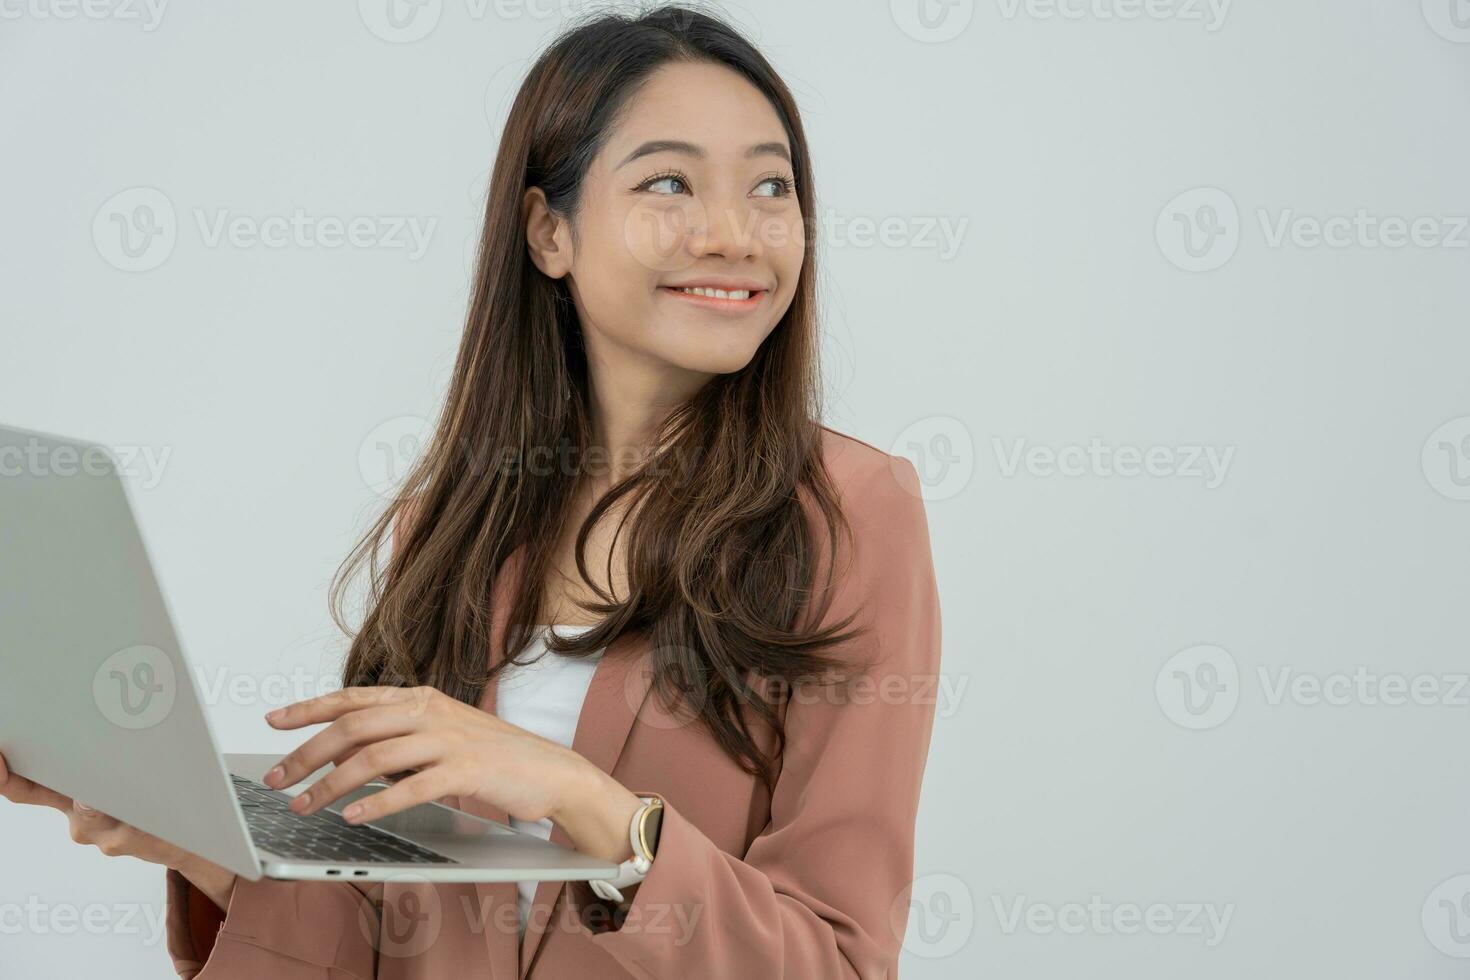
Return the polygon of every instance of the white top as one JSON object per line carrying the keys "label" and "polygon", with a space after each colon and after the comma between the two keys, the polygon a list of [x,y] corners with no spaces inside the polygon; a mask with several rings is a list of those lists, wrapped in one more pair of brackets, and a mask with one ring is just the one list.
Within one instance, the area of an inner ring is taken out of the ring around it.
{"label": "white top", "polygon": [[[568,747],[572,746],[583,701],[603,649],[584,659],[564,656],[548,651],[543,638],[548,626],[537,626],[530,643],[517,660],[536,659],[528,664],[509,664],[497,680],[495,714],[503,720]],[[523,933],[538,881],[517,882],[520,929]],[[508,816],[510,827],[549,840],[552,828],[551,820],[524,821]],[[558,636],[574,636],[593,627],[557,624]]]}

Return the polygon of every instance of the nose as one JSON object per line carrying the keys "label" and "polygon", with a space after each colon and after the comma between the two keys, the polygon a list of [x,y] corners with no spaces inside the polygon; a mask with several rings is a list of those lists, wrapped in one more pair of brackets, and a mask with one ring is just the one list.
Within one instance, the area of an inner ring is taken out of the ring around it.
{"label": "nose", "polygon": [[758,257],[763,253],[756,213],[746,205],[743,197],[711,200],[706,204],[702,224],[691,237],[690,249],[697,257],[716,256],[732,261]]}

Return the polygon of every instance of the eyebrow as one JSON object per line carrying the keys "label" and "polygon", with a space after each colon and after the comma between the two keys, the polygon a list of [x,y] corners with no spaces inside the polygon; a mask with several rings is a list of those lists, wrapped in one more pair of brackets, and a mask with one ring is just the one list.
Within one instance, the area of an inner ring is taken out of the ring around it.
{"label": "eyebrow", "polygon": [[[699,158],[707,157],[707,151],[702,147],[686,141],[676,140],[652,140],[644,143],[617,164],[615,169],[619,169],[631,162],[645,156],[661,152],[675,152]],[[779,142],[765,142],[749,146],[743,155],[748,159],[764,155],[776,155],[790,163],[791,159],[786,146]]]}

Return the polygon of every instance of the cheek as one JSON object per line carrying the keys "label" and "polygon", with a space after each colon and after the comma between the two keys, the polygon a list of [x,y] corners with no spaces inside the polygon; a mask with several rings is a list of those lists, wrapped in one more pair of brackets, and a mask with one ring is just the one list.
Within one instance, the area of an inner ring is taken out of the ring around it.
{"label": "cheek", "polygon": [[782,281],[783,290],[792,292],[804,258],[806,237],[802,215],[798,209],[793,208],[791,212],[767,216],[763,230],[763,239],[766,243],[768,260]]}
{"label": "cheek", "polygon": [[649,292],[655,273],[649,269],[634,241],[630,241],[629,229],[634,226],[622,214],[605,214],[584,222],[574,272],[581,292],[589,304],[597,302],[624,305],[639,294]]}
{"label": "cheek", "polygon": [[648,247],[639,237],[639,230],[648,223],[624,212],[607,211],[584,212],[572,275],[575,293],[583,326],[635,346],[642,344],[652,321],[651,315],[659,273],[651,268]]}
{"label": "cheek", "polygon": [[672,201],[638,205],[630,209],[620,220],[620,238],[630,260],[647,272],[650,282],[687,269],[696,261],[689,248],[689,237],[705,225],[705,215],[698,202],[688,198],[681,198]]}

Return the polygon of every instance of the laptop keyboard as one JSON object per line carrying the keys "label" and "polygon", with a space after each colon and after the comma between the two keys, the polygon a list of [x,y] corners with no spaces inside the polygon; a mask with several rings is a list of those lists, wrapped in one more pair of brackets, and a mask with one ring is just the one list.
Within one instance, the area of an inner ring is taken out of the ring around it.
{"label": "laptop keyboard", "polygon": [[260,783],[230,774],[252,838],[258,846],[287,859],[364,863],[455,864],[459,862],[370,826],[349,824],[335,813],[325,809],[303,817],[289,810],[290,797],[272,790]]}

